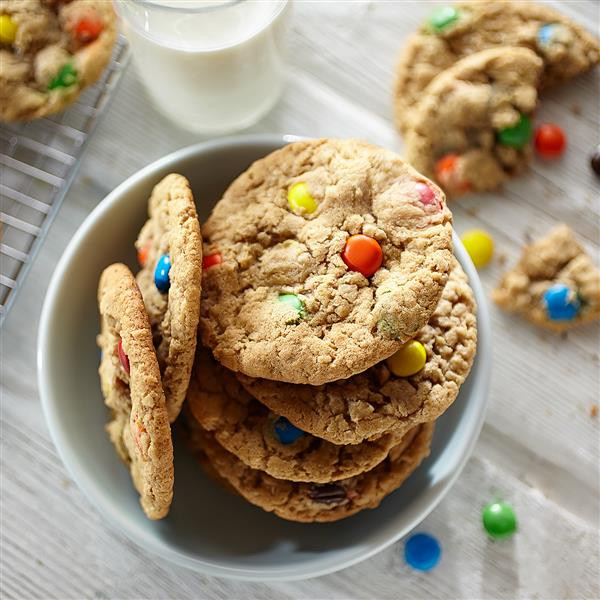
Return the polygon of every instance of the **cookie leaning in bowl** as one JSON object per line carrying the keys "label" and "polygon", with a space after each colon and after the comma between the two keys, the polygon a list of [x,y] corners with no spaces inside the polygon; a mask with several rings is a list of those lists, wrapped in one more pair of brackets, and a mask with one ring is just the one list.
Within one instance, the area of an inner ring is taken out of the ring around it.
{"label": "cookie leaning in bowl", "polygon": [[135,280],[128,268],[122,264],[114,264],[104,269],[99,282],[98,298],[101,321],[101,329],[97,341],[102,353],[99,371],[103,395],[112,415],[107,431],[120,457],[129,467],[134,485],[139,493],[143,510],[150,519],[161,519],[168,513],[173,494],[173,453],[171,433],[161,382],[159,367],[152,340],[150,325],[141,295]]}
{"label": "cookie leaning in bowl", "polygon": [[258,161],[232,183],[203,226],[205,262],[200,328],[203,342],[224,366],[247,375],[297,383],[319,384],[358,373],[391,354],[425,324],[435,308],[450,271],[452,257],[451,216],[441,190],[392,153],[363,142],[321,139],[292,143]]}
{"label": "cookie leaning in bowl", "polygon": [[395,120],[399,129],[404,132],[413,120],[413,111],[423,96],[423,91],[433,78],[459,60],[476,52],[493,47],[506,46],[521,46],[535,51],[544,63],[541,85],[545,87],[563,82],[593,67],[600,59],[600,49],[597,38],[552,8],[525,1],[513,2],[498,0],[484,0],[437,7],[417,33],[410,37],[399,58],[394,96]]}
{"label": "cookie leaning in bowl", "polygon": [[470,191],[484,191],[493,189],[529,164],[533,152],[531,143],[533,134],[532,115],[537,103],[537,83],[544,63],[532,50],[515,46],[483,50],[459,61],[431,81],[413,112],[413,119],[405,131],[406,158],[415,168],[441,185],[447,193],[453,196]]}
{"label": "cookie leaning in bowl", "polygon": [[208,350],[199,347],[187,397],[188,418],[196,419],[202,428],[213,433],[215,440],[251,468],[261,470],[276,478],[298,481],[324,483],[347,478],[371,469],[384,460],[392,447],[398,444],[401,436],[385,435],[374,441],[354,445],[340,446],[315,437],[297,428],[284,418],[274,414],[244,390],[233,374],[213,360]]}
{"label": "cookie leaning in bowl", "polygon": [[492,298],[502,308],[508,312],[520,314],[530,321],[545,328],[562,331],[600,318],[600,272],[582,247],[577,241],[571,229],[564,223],[553,229],[546,235],[523,249],[521,259],[515,267],[504,274],[497,288],[493,291]]}
{"label": "cookie leaning in bowl", "polygon": [[58,112],[73,102],[85,88],[97,80],[110,59],[117,34],[116,19],[111,3],[104,0],[74,0],[70,2],[33,0],[1,0],[0,5],[0,120],[9,122],[29,120]]}
{"label": "cookie leaning in bowl", "polygon": [[297,427],[336,444],[356,444],[389,433],[401,434],[418,424],[436,419],[453,403],[473,363],[477,347],[476,304],[466,276],[457,261],[453,258],[453,268],[439,303],[429,321],[412,340],[390,358],[347,380],[332,382],[322,386],[294,385],[237,375],[240,381],[247,391],[277,414],[284,416]]}
{"label": "cookie leaning in bowl", "polygon": [[161,180],[153,189],[148,205],[149,218],[140,232],[136,244],[141,269],[136,278],[142,293],[151,324],[170,421],[174,421],[179,413],[188,387],[194,356],[200,307],[202,267],[202,239],[192,191],[186,178],[177,174],[170,174]]}
{"label": "cookie leaning in bowl", "polygon": [[194,420],[186,422],[187,448],[194,454],[199,451],[210,461],[215,472],[247,500],[265,510],[285,519],[302,522],[324,522],[335,521],[352,515],[367,508],[376,508],[385,497],[401,486],[429,454],[434,423],[420,425],[408,432],[397,446],[393,447],[385,460],[370,471],[334,483],[320,484],[295,482],[274,478],[264,472],[249,467],[215,441],[211,433],[206,432]]}

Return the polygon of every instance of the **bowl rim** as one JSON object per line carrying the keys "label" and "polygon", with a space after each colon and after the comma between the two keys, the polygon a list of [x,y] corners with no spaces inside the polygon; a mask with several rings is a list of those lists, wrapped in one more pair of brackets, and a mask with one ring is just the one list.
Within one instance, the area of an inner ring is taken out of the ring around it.
{"label": "bowl rim", "polygon": [[113,503],[98,485],[71,445],[68,433],[61,423],[61,416],[53,397],[51,376],[45,360],[52,348],[51,326],[68,267],[98,219],[120,202],[128,189],[170,166],[196,155],[234,147],[266,144],[282,146],[302,138],[293,135],[271,134],[245,134],[200,142],[175,151],[149,164],[126,179],[100,201],[78,228],[63,253],[52,275],[41,312],[37,346],[37,379],[42,408],[52,440],[67,471],[87,498],[114,528],[143,548],[176,564],[207,575],[241,580],[266,581],[293,581],[325,575],[346,568],[371,557],[399,540],[417,526],[434,510],[454,484],[472,454],[484,422],[489,393],[492,356],[491,347],[491,323],[485,294],[476,270],[457,234],[453,232],[454,252],[467,274],[477,302],[478,344],[477,370],[469,375],[478,379],[477,385],[473,386],[481,395],[471,436],[455,453],[460,455],[451,473],[413,519],[403,527],[382,533],[367,546],[360,547],[352,556],[315,568],[313,564],[291,565],[264,568],[236,567],[226,566],[180,552],[159,542],[143,529],[135,524]]}

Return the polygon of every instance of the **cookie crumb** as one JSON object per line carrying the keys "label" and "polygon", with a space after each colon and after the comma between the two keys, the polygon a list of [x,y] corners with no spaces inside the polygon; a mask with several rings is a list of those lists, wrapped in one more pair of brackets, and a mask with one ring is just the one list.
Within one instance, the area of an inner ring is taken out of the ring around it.
{"label": "cookie crumb", "polygon": [[591,418],[597,418],[598,416],[599,408],[598,404],[593,404],[590,406],[589,413]]}
{"label": "cookie crumb", "polygon": [[479,208],[477,207],[470,207],[466,209],[466,213],[470,216],[477,218],[479,214]]}
{"label": "cookie crumb", "polygon": [[576,103],[571,106],[571,111],[575,116],[579,116],[582,114],[582,110],[580,105],[577,103]]}
{"label": "cookie crumb", "polygon": [[505,253],[504,252],[500,252],[497,254],[497,258],[499,265],[503,266],[505,265],[507,261],[507,257]]}

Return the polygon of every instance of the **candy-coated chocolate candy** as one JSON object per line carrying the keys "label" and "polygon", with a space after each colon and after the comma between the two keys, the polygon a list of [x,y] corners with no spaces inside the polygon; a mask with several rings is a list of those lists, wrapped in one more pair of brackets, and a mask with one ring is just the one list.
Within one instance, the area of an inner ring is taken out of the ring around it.
{"label": "candy-coated chocolate candy", "polygon": [[436,180],[444,187],[454,193],[463,193],[469,191],[471,184],[467,181],[461,181],[458,170],[460,158],[459,154],[450,153],[437,160],[435,166]]}
{"label": "candy-coated chocolate candy", "polygon": [[596,174],[596,175],[600,176],[600,145],[598,145],[595,150],[590,159],[590,164],[593,170]]}
{"label": "candy-coated chocolate candy", "polygon": [[304,307],[302,302],[299,297],[295,294],[279,294],[278,299],[279,301],[284,303],[290,306],[300,315],[302,314]]}
{"label": "candy-coated chocolate candy", "polygon": [[557,321],[568,321],[574,319],[580,311],[581,303],[576,292],[567,286],[559,283],[554,285],[547,289],[543,296],[543,300],[549,320]]}
{"label": "candy-coated chocolate candy", "polygon": [[563,153],[566,145],[566,137],[563,131],[558,125],[549,123],[539,125],[536,129],[534,142],[537,153],[544,158],[550,159],[558,157]]}
{"label": "candy-coated chocolate candy", "polygon": [[482,517],[483,525],[487,533],[494,538],[503,538],[511,536],[517,530],[517,523],[514,511],[510,505],[504,502],[496,501],[485,506],[483,510]]}
{"label": "candy-coated chocolate candy", "polygon": [[69,63],[67,63],[59,70],[57,74],[48,86],[48,90],[52,90],[60,88],[68,87],[76,83],[77,79],[77,73],[73,66]]}
{"label": "candy-coated chocolate candy", "polygon": [[203,256],[202,265],[202,269],[207,269],[211,267],[222,263],[222,258],[220,253],[214,253],[209,255]]}
{"label": "candy-coated chocolate candy", "polygon": [[428,19],[428,24],[431,30],[435,33],[439,33],[458,20],[460,15],[458,10],[451,6],[440,6],[431,13]]}
{"label": "candy-coated chocolate candy", "polygon": [[117,347],[119,359],[126,373],[130,374],[130,365],[128,357],[124,351],[122,345],[122,341],[120,338]]}
{"label": "candy-coated chocolate candy", "polygon": [[424,571],[428,571],[437,565],[441,556],[441,548],[439,542],[431,535],[424,533],[418,533],[413,535],[406,541],[404,551],[406,561],[408,565],[417,570]]}
{"label": "candy-coated chocolate candy", "polygon": [[311,214],[317,210],[317,203],[309,192],[307,184],[302,182],[297,182],[289,188],[287,196],[289,206],[291,211],[297,214]]}
{"label": "candy-coated chocolate candy", "polygon": [[494,249],[494,245],[492,237],[486,231],[479,229],[475,229],[466,232],[461,238],[464,246],[472,260],[474,265],[478,268],[486,266],[490,261],[493,255]]}
{"label": "candy-coated chocolate candy", "polygon": [[557,41],[568,40],[570,36],[564,26],[556,23],[546,24],[539,28],[537,36],[538,43],[542,48],[546,48]]}
{"label": "candy-coated chocolate candy", "polygon": [[429,185],[422,182],[417,182],[415,186],[421,202],[425,205],[433,205],[437,204],[437,199],[435,194]]}
{"label": "candy-coated chocolate candy", "polygon": [[169,273],[171,268],[171,263],[169,255],[165,254],[160,257],[155,268],[154,279],[156,288],[162,293],[168,292],[170,285]]}
{"label": "candy-coated chocolate candy", "polygon": [[142,247],[137,250],[137,256],[138,262],[143,268],[146,264],[148,259],[149,249],[150,249],[149,245]]}
{"label": "candy-coated chocolate candy", "polygon": [[381,266],[383,259],[383,253],[380,244],[374,239],[363,234],[357,234],[349,237],[346,242],[345,247],[342,253],[342,258],[350,270],[357,271],[366,277],[372,276]]}
{"label": "candy-coated chocolate candy", "polygon": [[347,491],[341,484],[333,483],[321,484],[323,485],[315,484],[311,485],[309,492],[310,499],[316,502],[327,504],[336,504],[345,503],[348,499]]}
{"label": "candy-coated chocolate candy", "polygon": [[504,128],[498,131],[497,136],[498,142],[502,145],[519,149],[526,145],[532,139],[533,129],[531,119],[525,115],[521,115],[518,122],[513,126]]}
{"label": "candy-coated chocolate candy", "polygon": [[13,44],[16,38],[18,27],[17,23],[8,15],[0,15],[0,42],[8,44]]}
{"label": "candy-coated chocolate candy", "polygon": [[291,444],[293,443],[304,435],[304,431],[303,431],[292,424],[287,418],[281,416],[274,422],[274,429],[275,435],[279,442],[283,444]]}
{"label": "candy-coated chocolate candy", "polygon": [[422,370],[426,363],[427,355],[423,344],[415,340],[410,340],[401,346],[397,352],[386,360],[387,366],[393,374],[399,377],[407,377],[415,374]]}
{"label": "candy-coated chocolate candy", "polygon": [[99,37],[104,28],[104,26],[101,20],[96,18],[81,18],[76,24],[74,28],[74,35],[80,42],[88,43]]}

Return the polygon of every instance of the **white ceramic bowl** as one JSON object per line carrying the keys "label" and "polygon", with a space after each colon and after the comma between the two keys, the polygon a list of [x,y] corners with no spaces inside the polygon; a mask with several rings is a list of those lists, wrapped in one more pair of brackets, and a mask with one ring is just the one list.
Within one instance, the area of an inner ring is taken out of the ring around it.
{"label": "white ceramic bowl", "polygon": [[400,489],[385,499],[377,510],[367,510],[349,519],[329,524],[299,524],[282,520],[225,491],[206,478],[195,463],[176,442],[174,501],[168,518],[159,522],[148,521],[143,515],[128,475],[103,430],[108,415],[102,401],[97,371],[99,352],[94,341],[98,327],[96,292],[100,272],[112,262],[123,261],[136,268],[134,240],[146,217],[147,199],[154,184],[169,172],[177,171],[190,179],[203,221],[228,184],[252,162],[290,141],[291,137],[250,135],[199,144],[176,152],[142,169],[109,194],[86,219],[65,251],[55,271],[43,307],[38,344],[38,376],[42,403],[52,438],[73,479],[111,524],[143,547],[171,561],[209,575],[255,580],[300,579],[335,571],[369,557],[407,534],[438,504],[462,470],[476,442],[483,420],[488,390],[491,357],[489,317],[485,298],[477,273],[456,235],[455,253],[469,277],[478,302],[479,347],[476,362],[454,405],[438,420],[430,456]]}

